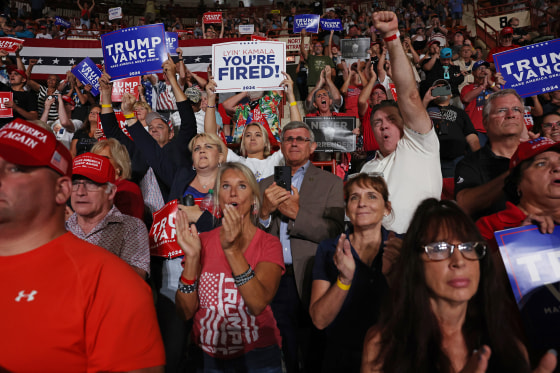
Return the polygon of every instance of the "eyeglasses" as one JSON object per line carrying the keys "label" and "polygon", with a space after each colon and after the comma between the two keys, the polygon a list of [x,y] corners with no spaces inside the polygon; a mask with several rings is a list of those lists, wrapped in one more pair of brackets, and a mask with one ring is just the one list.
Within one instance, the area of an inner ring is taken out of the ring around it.
{"label": "eyeglasses", "polygon": [[283,141],[285,143],[290,143],[290,145],[294,141],[299,145],[306,143],[304,142],[309,142],[311,141],[310,138],[306,137],[299,136],[295,137],[289,136],[291,137],[284,138]]}
{"label": "eyeglasses", "polygon": [[424,249],[429,259],[433,261],[439,261],[447,259],[452,256],[455,248],[459,250],[465,259],[472,260],[479,260],[485,256],[486,252],[486,245],[481,242],[468,242],[455,245],[444,242],[435,242],[423,246]]}
{"label": "eyeglasses", "polygon": [[560,127],[560,121],[556,121],[558,122],[554,122],[542,123],[541,127],[544,129],[551,129],[553,126]]}
{"label": "eyeglasses", "polygon": [[83,180],[79,181],[72,181],[72,191],[75,192],[79,190],[80,185],[83,185],[87,192],[93,192],[97,191],[101,188],[103,184],[99,184],[92,181],[86,180]]}

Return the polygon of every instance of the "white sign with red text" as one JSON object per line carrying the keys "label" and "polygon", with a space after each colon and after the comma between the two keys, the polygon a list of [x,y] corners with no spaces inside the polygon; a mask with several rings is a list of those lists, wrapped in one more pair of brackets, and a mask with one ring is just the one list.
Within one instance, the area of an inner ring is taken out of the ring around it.
{"label": "white sign with red text", "polygon": [[9,101],[13,101],[13,93],[11,92],[0,92],[0,118],[12,118],[13,116],[13,110],[11,107],[9,108],[5,106],[5,103]]}

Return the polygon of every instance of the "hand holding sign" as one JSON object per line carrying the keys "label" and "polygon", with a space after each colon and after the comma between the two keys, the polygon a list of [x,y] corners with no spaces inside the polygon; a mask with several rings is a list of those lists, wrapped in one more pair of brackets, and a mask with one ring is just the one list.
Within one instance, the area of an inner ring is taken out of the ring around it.
{"label": "hand holding sign", "polygon": [[99,80],[100,88],[100,90],[103,96],[104,97],[108,96],[109,97],[111,96],[112,88],[113,83],[111,82],[111,78],[107,73],[103,73]]}
{"label": "hand holding sign", "polygon": [[177,242],[185,254],[186,258],[197,258],[200,256],[201,248],[201,242],[195,224],[189,224],[189,220],[188,216],[186,212],[180,209],[176,214],[176,224]]}
{"label": "hand holding sign", "polygon": [[168,54],[168,58],[167,60],[163,62],[162,67],[163,71],[169,79],[175,79],[176,75],[176,68],[175,64],[171,58],[170,54]]}

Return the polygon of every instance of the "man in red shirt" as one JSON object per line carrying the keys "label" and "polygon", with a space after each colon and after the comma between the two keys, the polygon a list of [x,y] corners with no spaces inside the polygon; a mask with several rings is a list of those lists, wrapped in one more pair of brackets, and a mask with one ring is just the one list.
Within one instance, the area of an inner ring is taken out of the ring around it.
{"label": "man in red shirt", "polygon": [[502,52],[520,47],[521,46],[513,44],[513,28],[508,26],[503,28],[500,32],[499,39],[498,41],[499,45],[491,49],[488,55],[486,60],[490,65],[493,70],[494,68],[494,62],[493,55]]}
{"label": "man in red shirt", "polygon": [[71,175],[72,159],[70,153],[49,131],[18,118],[0,129],[0,238],[0,297],[4,322],[0,344],[0,369],[4,371],[111,372],[163,372],[165,357],[150,288],[125,262],[103,249],[83,241],[66,231],[64,224],[66,203],[72,191]]}

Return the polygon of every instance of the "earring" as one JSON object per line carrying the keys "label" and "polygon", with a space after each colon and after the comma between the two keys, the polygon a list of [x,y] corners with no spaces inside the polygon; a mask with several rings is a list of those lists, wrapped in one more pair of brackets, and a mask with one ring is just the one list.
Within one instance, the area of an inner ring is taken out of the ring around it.
{"label": "earring", "polygon": [[195,172],[196,170],[196,169],[194,165],[193,164],[192,168]]}
{"label": "earring", "polygon": [[222,165],[221,162],[218,162],[218,165],[217,165],[219,169]]}
{"label": "earring", "polygon": [[258,213],[258,208],[256,203],[255,202],[252,206],[252,213],[253,215],[257,215]]}

